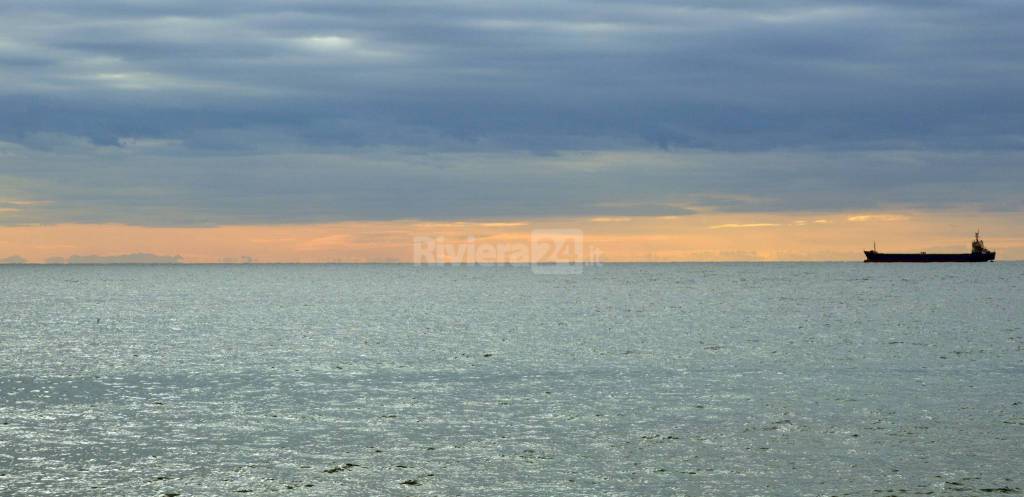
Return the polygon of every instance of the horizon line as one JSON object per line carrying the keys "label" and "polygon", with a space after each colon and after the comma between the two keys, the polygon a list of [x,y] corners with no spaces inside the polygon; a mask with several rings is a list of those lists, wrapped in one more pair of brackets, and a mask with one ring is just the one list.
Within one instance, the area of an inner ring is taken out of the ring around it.
{"label": "horizon line", "polygon": [[[13,266],[260,266],[283,265],[379,265],[412,266],[462,267],[485,266],[489,267],[502,266],[569,266],[592,267],[610,265],[686,264],[731,264],[735,263],[754,264],[823,263],[841,263],[862,264],[864,260],[844,259],[832,260],[689,260],[667,261],[627,261],[587,262],[578,264],[566,263],[495,262],[491,263],[454,263],[387,261],[335,261],[313,262],[292,261],[286,262],[101,262],[66,263],[30,262],[0,263],[0,267]],[[1003,259],[985,262],[1024,262],[1024,259]],[[950,263],[937,262],[933,263],[904,263],[917,265],[924,264],[954,264]]]}

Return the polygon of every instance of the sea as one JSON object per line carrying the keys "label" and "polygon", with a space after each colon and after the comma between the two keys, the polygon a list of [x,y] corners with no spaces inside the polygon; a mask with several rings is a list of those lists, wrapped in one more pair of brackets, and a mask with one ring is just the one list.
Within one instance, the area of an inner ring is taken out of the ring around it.
{"label": "sea", "polygon": [[554,274],[523,266],[310,265],[32,265],[0,267],[0,496],[402,496],[863,496],[1024,494],[1024,263],[997,262],[980,264],[749,263],[613,264],[583,267],[579,274]]}

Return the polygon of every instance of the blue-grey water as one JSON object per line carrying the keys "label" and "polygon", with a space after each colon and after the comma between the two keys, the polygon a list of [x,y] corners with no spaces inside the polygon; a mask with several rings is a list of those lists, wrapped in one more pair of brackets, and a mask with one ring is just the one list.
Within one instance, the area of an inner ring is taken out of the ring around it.
{"label": "blue-grey water", "polygon": [[536,275],[527,267],[310,266],[0,266],[0,495],[204,495],[689,496],[954,495],[1021,494],[1024,487],[1024,263],[998,263],[969,265],[749,264],[611,265],[585,268],[581,275]]}

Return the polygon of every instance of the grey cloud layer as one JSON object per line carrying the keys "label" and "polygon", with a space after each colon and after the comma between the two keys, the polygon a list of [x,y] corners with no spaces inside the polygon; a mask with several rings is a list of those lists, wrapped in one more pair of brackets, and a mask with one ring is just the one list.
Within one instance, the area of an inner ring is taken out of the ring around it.
{"label": "grey cloud layer", "polygon": [[[0,223],[81,220],[165,224],[316,221],[357,218],[504,216],[612,213],[617,209],[665,214],[691,202],[740,196],[762,199],[742,206],[751,209],[811,209],[976,202],[987,208],[1021,208],[1010,187],[1020,185],[1019,154],[1024,146],[1024,63],[1020,62],[1024,3],[1005,1],[957,2],[665,2],[553,1],[499,2],[151,1],[147,2],[7,0],[0,11],[0,198],[41,198],[52,202],[0,213]],[[576,162],[595,155],[619,157],[610,166],[590,171]]]}

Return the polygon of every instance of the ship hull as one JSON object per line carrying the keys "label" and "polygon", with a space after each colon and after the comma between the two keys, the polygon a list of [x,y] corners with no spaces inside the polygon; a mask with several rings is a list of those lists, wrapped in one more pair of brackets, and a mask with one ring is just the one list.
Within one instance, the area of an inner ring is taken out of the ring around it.
{"label": "ship hull", "polygon": [[950,254],[929,254],[923,253],[913,254],[881,253],[870,251],[865,251],[866,258],[864,262],[875,263],[921,263],[944,262],[982,262],[993,261],[995,258],[995,252],[982,253]]}

